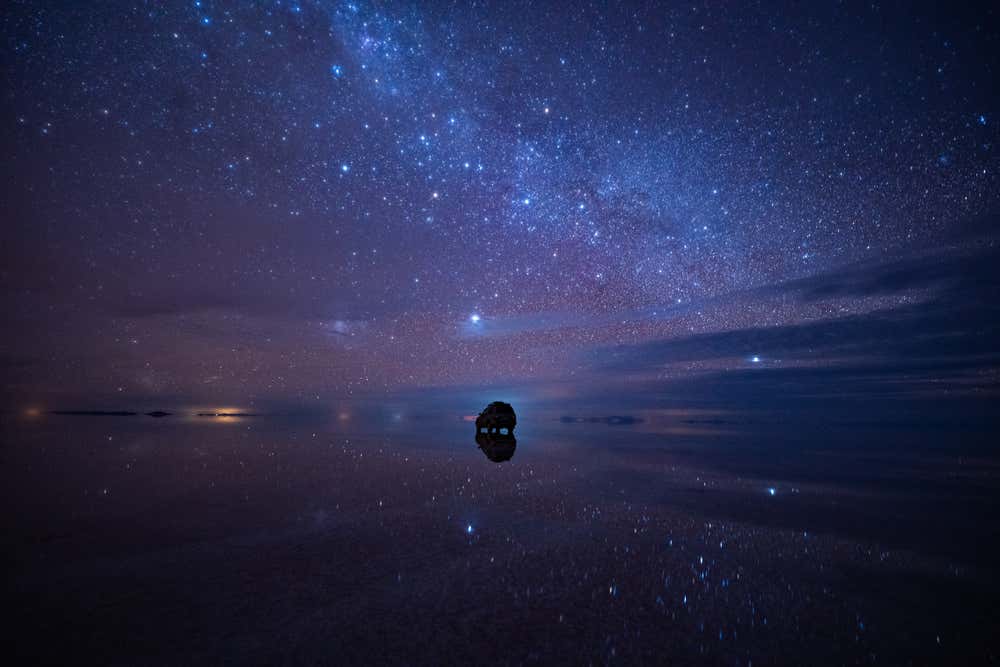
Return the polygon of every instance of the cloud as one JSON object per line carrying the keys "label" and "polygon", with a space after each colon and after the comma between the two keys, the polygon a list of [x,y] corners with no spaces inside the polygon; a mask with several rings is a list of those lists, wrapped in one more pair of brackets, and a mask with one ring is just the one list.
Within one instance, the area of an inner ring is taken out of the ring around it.
{"label": "cloud", "polygon": [[[888,264],[851,267],[845,270],[771,287],[768,291],[805,304],[826,298],[862,298],[889,295],[916,289],[933,290],[933,295],[919,302],[907,299],[868,312],[780,326],[751,327],[601,348],[586,355],[597,377],[644,376],[651,381],[642,391],[653,391],[680,384],[702,396],[710,394],[736,399],[798,396],[802,397],[893,396],[910,398],[951,393],[956,396],[996,392],[1000,354],[1000,250],[988,244],[977,249],[953,248]],[[707,370],[672,381],[663,379],[665,368],[702,362]],[[756,355],[760,363],[749,362]]]}
{"label": "cloud", "polygon": [[[593,329],[631,322],[667,321],[710,309],[777,300],[814,304],[818,302],[850,299],[859,304],[861,299],[899,296],[914,296],[945,292],[963,294],[981,291],[984,286],[996,281],[994,267],[998,252],[989,245],[983,248],[981,240],[971,245],[963,245],[886,262],[871,262],[848,265],[831,272],[717,295],[680,304],[669,302],[637,309],[597,314],[553,311],[506,316],[479,315],[479,319],[466,321],[458,330],[459,338],[494,338],[575,328]],[[765,337],[777,335],[769,332]]]}
{"label": "cloud", "polygon": [[812,301],[836,298],[878,296],[896,294],[911,290],[934,289],[954,290],[996,281],[993,265],[997,257],[997,251],[991,247],[977,249],[963,246],[904,258],[887,263],[861,264],[845,267],[838,271],[783,283],[777,286],[778,291],[796,293],[803,300]]}

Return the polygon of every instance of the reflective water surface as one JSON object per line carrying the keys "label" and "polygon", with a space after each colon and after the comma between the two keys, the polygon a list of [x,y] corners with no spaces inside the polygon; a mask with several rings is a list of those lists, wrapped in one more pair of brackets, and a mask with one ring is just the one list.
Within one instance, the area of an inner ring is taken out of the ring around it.
{"label": "reflective water surface", "polygon": [[980,662],[996,656],[998,466],[985,433],[834,423],[811,428],[755,417],[689,413],[625,419],[521,421],[514,446],[477,443],[473,426],[458,419],[382,425],[351,423],[342,419],[225,416],[217,418],[48,416],[4,422],[4,493],[9,516],[5,540],[19,648],[27,657],[124,664],[171,664],[197,662],[477,663],[666,661],[729,664],[884,662]]}

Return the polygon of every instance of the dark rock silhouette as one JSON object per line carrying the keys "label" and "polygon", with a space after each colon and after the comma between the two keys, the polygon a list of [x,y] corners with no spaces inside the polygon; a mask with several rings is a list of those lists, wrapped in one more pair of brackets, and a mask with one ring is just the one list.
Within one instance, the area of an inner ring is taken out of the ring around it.
{"label": "dark rock silhouette", "polygon": [[477,444],[484,453],[491,461],[499,463],[508,460],[512,458],[516,449],[516,438],[512,435],[489,434],[485,433],[476,433],[476,440]]}
{"label": "dark rock silhouette", "polygon": [[155,417],[159,418],[160,417],[164,417],[169,416],[173,413],[162,411],[152,411],[145,414],[148,416]]}
{"label": "dark rock silhouette", "polygon": [[516,416],[511,404],[495,401],[486,406],[476,419],[476,434],[505,435],[513,436],[513,431],[516,424]]}

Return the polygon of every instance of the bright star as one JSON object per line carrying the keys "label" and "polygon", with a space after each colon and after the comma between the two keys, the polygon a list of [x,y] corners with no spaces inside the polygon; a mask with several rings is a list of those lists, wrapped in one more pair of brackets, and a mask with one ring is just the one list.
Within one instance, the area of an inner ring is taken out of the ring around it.
{"label": "bright star", "polygon": [[751,358],[751,362],[754,363],[758,363],[761,361],[760,357],[755,355]]}
{"label": "bright star", "polygon": [[478,323],[481,319],[481,317],[477,314],[472,314],[469,319],[473,323]]}

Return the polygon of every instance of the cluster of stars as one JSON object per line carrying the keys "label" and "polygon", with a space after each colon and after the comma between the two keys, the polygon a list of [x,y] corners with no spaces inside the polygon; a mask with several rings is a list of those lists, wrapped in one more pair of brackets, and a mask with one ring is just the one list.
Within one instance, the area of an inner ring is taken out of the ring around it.
{"label": "cluster of stars", "polygon": [[[54,202],[45,226],[85,240],[71,250],[52,244],[53,281],[81,286],[91,305],[118,312],[152,296],[203,313],[197,294],[214,304],[274,303],[263,310],[313,322],[340,319],[367,323],[350,358],[329,362],[346,371],[352,384],[375,376],[382,387],[461,380],[473,361],[525,346],[495,335],[503,322],[564,312],[585,315],[592,328],[567,338],[573,345],[626,344],[757,322],[730,308],[703,308],[696,328],[685,318],[659,317],[612,328],[606,323],[876,259],[946,236],[959,221],[981,215],[997,204],[994,125],[982,93],[990,73],[964,66],[979,42],[928,37],[919,65],[887,59],[892,50],[861,36],[884,25],[877,8],[860,13],[851,27],[822,12],[808,25],[770,10],[583,6],[569,18],[553,8],[534,7],[530,21],[500,3],[454,12],[434,4],[419,8],[365,2],[224,6],[196,3],[85,14],[70,7],[23,7],[7,22],[15,52],[12,128],[14,163],[25,174],[24,191]],[[272,365],[322,364],[323,353],[310,345],[286,342]],[[457,330],[463,319],[489,332],[438,356],[427,352]],[[117,287],[98,290],[89,267],[113,267]],[[740,47],[781,37],[784,55]],[[559,351],[531,373],[558,373],[566,355]],[[778,324],[799,321],[803,312],[785,308]],[[413,373],[399,374],[400,363],[424,357]],[[489,302],[490,322],[467,313]],[[262,365],[248,362],[233,377]],[[122,286],[144,284],[143,295]]]}

